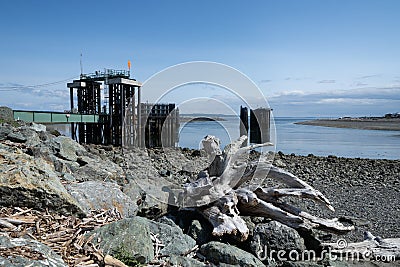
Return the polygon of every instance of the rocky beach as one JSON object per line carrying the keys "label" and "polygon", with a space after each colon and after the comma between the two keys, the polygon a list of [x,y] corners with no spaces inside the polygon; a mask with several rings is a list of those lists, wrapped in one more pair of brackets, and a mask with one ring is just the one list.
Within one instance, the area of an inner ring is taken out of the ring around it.
{"label": "rocky beach", "polygon": [[[336,209],[335,213],[329,215],[345,221],[352,221],[356,226],[356,230],[351,232],[345,237],[353,241],[362,240],[364,231],[369,231],[386,238],[400,236],[400,210],[399,206],[400,202],[400,160],[383,160],[355,158],[343,158],[334,156],[322,157],[311,155],[306,156],[290,155],[285,155],[279,152],[275,158],[275,163],[295,174],[314,186],[326,195]],[[317,209],[319,206],[303,204],[301,208],[311,210],[314,215],[326,210]]]}
{"label": "rocky beach", "polygon": [[47,1],[2,1],[0,81],[0,267],[400,267],[400,0],[364,1],[359,0],[313,1]]}
{"label": "rocky beach", "polygon": [[[288,155],[279,152],[275,154],[274,165],[292,173],[325,195],[336,210],[330,211],[310,200],[288,197],[284,199],[311,214],[326,218],[336,218],[345,225],[354,227],[354,230],[342,235],[331,234],[321,230],[299,231],[266,217],[242,216],[249,230],[248,240],[240,241],[230,236],[215,236],[211,234],[213,226],[195,209],[171,207],[153,197],[157,192],[150,191],[138,183],[150,177],[173,181],[182,184],[195,180],[197,174],[207,167],[207,158],[203,151],[181,148],[165,150],[159,149],[137,149],[127,152],[118,147],[95,145],[81,145],[55,131],[48,132],[44,125],[17,123],[8,115],[3,113],[0,125],[0,266],[100,266],[305,266],[400,266],[399,262],[386,262],[370,259],[361,262],[332,260],[326,258],[315,261],[282,261],[260,257],[259,248],[264,246],[270,250],[296,251],[300,253],[308,249],[319,251],[327,244],[344,238],[348,242],[371,242],[372,247],[390,249],[396,260],[400,259],[398,243],[386,241],[400,236],[400,160],[373,160],[369,159]],[[280,185],[267,178],[262,185],[273,187]],[[253,150],[249,155],[253,160],[260,156]],[[367,230],[373,237],[364,238]],[[381,244],[392,245],[387,248]]]}

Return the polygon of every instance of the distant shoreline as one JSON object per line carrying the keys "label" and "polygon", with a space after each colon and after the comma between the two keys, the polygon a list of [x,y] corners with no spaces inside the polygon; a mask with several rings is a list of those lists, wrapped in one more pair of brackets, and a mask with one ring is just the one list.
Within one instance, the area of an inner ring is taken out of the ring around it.
{"label": "distant shoreline", "polygon": [[181,116],[180,118],[180,122],[185,122],[202,121],[226,121],[226,119],[219,117],[211,117],[201,116],[197,117]]}
{"label": "distant shoreline", "polygon": [[320,119],[312,120],[297,122],[294,124],[307,125],[318,126],[340,128],[347,128],[367,130],[377,130],[396,131],[400,131],[400,118],[344,118],[340,119]]}

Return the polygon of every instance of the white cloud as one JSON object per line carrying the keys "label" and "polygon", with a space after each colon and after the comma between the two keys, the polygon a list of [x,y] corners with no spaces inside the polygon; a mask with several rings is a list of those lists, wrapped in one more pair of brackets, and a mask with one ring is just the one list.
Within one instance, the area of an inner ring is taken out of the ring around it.
{"label": "white cloud", "polygon": [[318,82],[318,83],[323,84],[331,84],[336,83],[336,80],[321,80],[319,81]]}
{"label": "white cloud", "polygon": [[357,82],[356,84],[355,82],[355,86],[360,87],[364,87],[369,85],[366,83],[361,82]]}
{"label": "white cloud", "polygon": [[325,98],[327,99],[322,99],[316,102],[316,103],[321,104],[344,104],[371,105],[381,102],[381,99],[369,99],[361,98],[363,99],[347,98]]}
{"label": "white cloud", "polygon": [[358,78],[361,79],[366,79],[378,77],[382,76],[379,74],[373,74],[371,75],[365,75]]}
{"label": "white cloud", "polygon": [[303,96],[307,94],[305,91],[299,90],[284,90],[286,91],[277,92],[272,95],[271,98],[273,98],[285,96]]}
{"label": "white cloud", "polygon": [[297,90],[285,91],[268,98],[269,102],[274,110],[277,116],[317,116],[337,116],[346,115],[363,116],[374,115],[378,116],[390,112],[395,112],[399,109],[400,103],[400,87],[370,87],[368,88],[361,88],[349,90],[342,90],[318,92],[310,92]]}

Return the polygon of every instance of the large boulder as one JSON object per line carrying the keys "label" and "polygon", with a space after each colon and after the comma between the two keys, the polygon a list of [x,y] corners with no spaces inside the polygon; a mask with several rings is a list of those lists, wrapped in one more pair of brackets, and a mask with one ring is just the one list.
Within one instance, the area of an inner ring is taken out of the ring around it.
{"label": "large boulder", "polygon": [[17,202],[19,206],[31,207],[42,210],[46,208],[65,214],[72,214],[83,215],[83,211],[79,205],[68,193],[62,184],[54,171],[53,166],[41,158],[35,158],[24,153],[19,149],[0,144],[0,196],[0,206],[14,206]]}
{"label": "large boulder", "polygon": [[55,138],[54,137],[55,147],[55,148],[57,152],[57,156],[58,156],[63,159],[71,161],[77,161],[78,157],[82,155],[86,152],[85,148],[78,143],[71,139],[71,138],[63,136],[59,136]]}
{"label": "large boulder", "polygon": [[159,252],[163,255],[180,255],[192,249],[196,245],[196,241],[189,236],[183,233],[181,229],[177,226],[170,225],[150,220],[147,220],[151,233],[155,234],[164,246]]}
{"label": "large boulder", "polygon": [[[52,154],[48,155],[50,156],[45,156],[45,154],[43,154],[42,158],[43,157],[46,158],[53,163],[55,170],[56,171],[61,174],[69,173],[70,174],[78,172],[81,166],[78,162],[74,162],[62,159],[57,157]],[[46,148],[42,147],[39,153],[47,153],[46,152]],[[79,178],[79,181],[85,181],[80,179],[81,178],[78,173],[77,175],[74,175]],[[38,153],[35,154],[38,155]]]}
{"label": "large boulder", "polygon": [[266,266],[262,262],[253,255],[236,247],[223,243],[213,241],[208,243],[201,246],[199,250],[199,253],[211,262],[218,265],[223,264],[228,264],[238,266]]}
{"label": "large boulder", "polygon": [[106,158],[103,158],[98,155],[89,152],[81,145],[68,137],[62,136],[55,137],[47,132],[38,132],[40,143],[34,146],[29,146],[27,153],[37,158],[42,158],[50,162],[54,165],[55,170],[61,176],[68,174],[72,175],[77,182],[92,181],[97,181],[116,182],[122,185],[125,181],[125,177],[123,169],[118,165]]}
{"label": "large boulder", "polygon": [[170,258],[169,262],[174,266],[191,267],[203,267],[207,266],[207,265],[193,258],[180,256],[174,255],[173,254]]}
{"label": "large boulder", "polygon": [[121,260],[123,259],[143,264],[150,261],[154,258],[154,250],[151,238],[150,229],[147,218],[136,217],[132,218],[128,218],[117,221],[104,226],[89,234],[95,234],[93,241],[95,244],[97,242],[105,254],[109,254]]}
{"label": "large boulder", "polygon": [[118,185],[114,183],[95,181],[86,181],[88,182],[77,183],[73,183],[66,186],[67,190],[72,197],[77,201],[86,213],[90,213],[91,210],[107,209],[116,208],[120,212],[123,217],[132,217],[136,215],[137,207],[136,203],[123,193]]}
{"label": "large boulder", "polygon": [[103,181],[112,182],[114,181],[120,184],[124,183],[125,177],[124,170],[118,165],[108,159],[101,159],[100,157],[93,155],[89,156],[81,156],[76,158],[76,162],[73,163],[79,163],[79,168],[72,169],[73,174],[78,181]]}
{"label": "large boulder", "polygon": [[145,150],[134,149],[123,154],[126,161],[125,173],[128,184],[124,185],[123,192],[136,201],[136,200],[140,202],[138,214],[150,218],[159,217],[167,212],[168,208],[168,202],[171,195],[167,188],[165,186],[165,180],[158,172],[154,166],[154,161],[149,156]]}
{"label": "large boulder", "polygon": [[5,236],[0,236],[0,266],[9,267],[31,266],[40,267],[69,267],[63,260],[60,256],[47,246],[34,240],[21,238],[9,238]]}
{"label": "large boulder", "polygon": [[[40,141],[39,135],[36,130],[35,130],[28,126],[21,126],[14,131],[17,131],[13,134],[22,136],[22,137],[19,142],[21,142],[25,143],[26,146],[35,146],[39,144],[40,144],[41,140]],[[8,139],[12,140],[11,139],[10,136],[9,134]]]}
{"label": "large boulder", "polygon": [[28,127],[33,130],[37,132],[45,132],[47,130],[46,125],[40,124],[38,124],[33,122],[31,123],[26,127]]}
{"label": "large boulder", "polygon": [[141,217],[137,217],[123,219],[104,226],[94,231],[95,235],[94,242],[97,242],[104,252],[118,258],[123,258],[143,264],[152,260],[155,252],[153,247],[152,234],[158,238],[163,245],[160,251],[161,255],[180,255],[192,249],[195,245],[195,241],[191,238],[183,233],[179,227],[157,222]]}
{"label": "large boulder", "polygon": [[161,216],[167,212],[167,210],[173,206],[177,206],[182,190],[181,184],[191,177],[189,174],[196,173],[206,167],[201,164],[205,162],[199,158],[189,160],[183,155],[181,150],[168,148],[164,149],[154,149],[148,150],[135,148],[124,152],[125,173],[128,184],[124,186],[123,192],[133,199],[140,201],[139,210],[138,214],[149,218],[153,218]]}
{"label": "large boulder", "polygon": [[155,218],[167,213],[168,209],[168,193],[164,191],[162,185],[157,186],[157,177],[140,177],[143,179],[138,182],[137,178],[133,179],[131,175],[128,171],[127,178],[129,183],[123,186],[123,192],[130,197],[130,198],[138,203],[138,215],[149,218]]}
{"label": "large boulder", "polygon": [[43,127],[45,132],[45,126],[43,125],[37,124],[33,124],[31,125],[27,125],[21,126],[17,128],[11,128],[11,126],[1,126],[0,135],[0,140],[8,139],[9,140],[13,142],[20,143],[25,143],[26,146],[35,146],[40,144],[41,142],[39,135],[38,130],[43,130],[42,126]]}
{"label": "large boulder", "polygon": [[269,255],[277,255],[277,252],[284,251],[287,258],[291,251],[297,251],[300,255],[305,249],[304,241],[301,237],[296,230],[280,223],[275,221],[270,221],[272,222],[258,224],[255,228],[253,235],[250,241],[250,248],[251,252],[255,255],[263,255],[262,258],[265,258],[265,254],[269,257]]}
{"label": "large boulder", "polygon": [[17,131],[12,131],[14,132],[10,132],[7,136],[7,139],[13,142],[18,143],[24,143],[28,140],[27,139],[21,132]]}

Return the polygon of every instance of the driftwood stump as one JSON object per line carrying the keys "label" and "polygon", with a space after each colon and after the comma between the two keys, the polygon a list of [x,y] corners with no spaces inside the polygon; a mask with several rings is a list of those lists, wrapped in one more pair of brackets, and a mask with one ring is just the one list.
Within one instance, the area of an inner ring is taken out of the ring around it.
{"label": "driftwood stump", "polygon": [[[212,234],[216,236],[229,235],[234,235],[240,240],[246,240],[249,234],[249,230],[245,222],[239,215],[260,216],[270,218],[295,229],[309,230],[315,228],[341,234],[353,230],[353,226],[345,226],[336,219],[325,219],[314,216],[282,201],[281,197],[290,196],[310,199],[333,211],[333,207],[327,198],[320,192],[294,175],[284,170],[274,166],[265,154],[261,154],[259,160],[248,164],[248,152],[258,147],[273,145],[270,143],[241,147],[248,137],[243,136],[233,143],[227,146],[223,152],[219,146],[219,140],[212,136],[206,136],[202,143],[211,163],[209,167],[198,175],[197,180],[184,186],[185,192],[181,198],[185,205],[195,207],[213,226]],[[252,180],[262,181],[267,177],[276,180],[288,186],[288,188],[263,188]]]}

